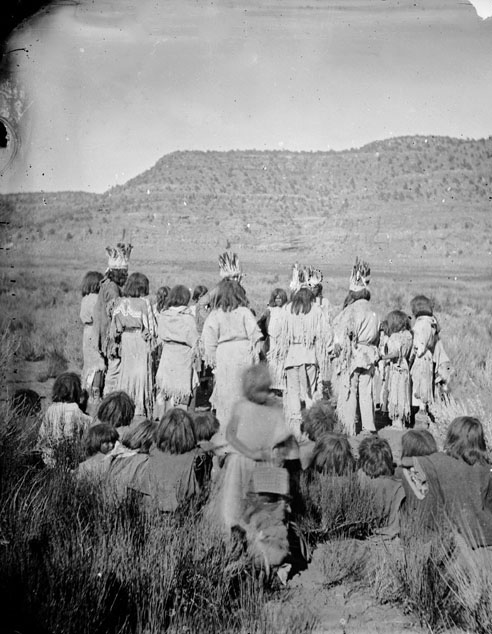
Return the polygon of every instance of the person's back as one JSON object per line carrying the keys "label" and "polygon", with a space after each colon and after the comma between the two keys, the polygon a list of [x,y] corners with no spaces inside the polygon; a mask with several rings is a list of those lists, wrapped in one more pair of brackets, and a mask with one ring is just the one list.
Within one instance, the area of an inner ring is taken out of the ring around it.
{"label": "person's back", "polygon": [[134,487],[148,497],[148,501],[154,504],[160,511],[171,512],[177,510],[182,503],[198,494],[200,490],[200,484],[196,472],[197,462],[205,455],[198,449],[181,454],[173,454],[162,451],[154,447],[150,451],[147,459],[142,461],[139,475]]}
{"label": "person's back", "polygon": [[390,475],[372,478],[368,476],[361,470],[358,470],[358,477],[360,485],[370,491],[374,498],[374,502],[379,526],[375,532],[379,535],[390,538],[398,536],[400,531],[400,512],[402,504],[405,498],[405,492],[401,481],[394,476]]}
{"label": "person's back", "polygon": [[38,439],[37,446],[41,453],[44,462],[47,466],[54,467],[57,461],[57,448],[63,445],[66,447],[62,451],[63,455],[70,452],[78,446],[82,437],[83,433],[91,423],[92,419],[84,414],[76,403],[62,403],[58,402],[50,405],[45,414],[38,432]]}
{"label": "person's back", "polygon": [[104,279],[101,283],[99,293],[94,308],[94,325],[98,341],[99,349],[106,356],[109,339],[109,331],[111,323],[112,309],[121,296],[121,289],[116,283],[109,279]]}
{"label": "person's back", "polygon": [[371,435],[363,439],[359,446],[359,465],[358,478],[361,486],[370,491],[373,498],[379,526],[376,532],[385,537],[392,538],[398,536],[400,531],[400,510],[406,495],[401,481],[394,477],[394,466],[393,457],[389,443],[376,435]]}
{"label": "person's back", "polygon": [[463,460],[459,460],[443,453],[435,453],[428,456],[419,457],[415,459],[425,474],[428,487],[428,491],[425,497],[425,504],[428,514],[427,519],[432,521],[434,527],[438,528],[437,524],[443,513],[456,525],[465,538],[469,538],[473,544],[481,546],[492,545],[492,485],[490,468],[479,464],[470,465]]}

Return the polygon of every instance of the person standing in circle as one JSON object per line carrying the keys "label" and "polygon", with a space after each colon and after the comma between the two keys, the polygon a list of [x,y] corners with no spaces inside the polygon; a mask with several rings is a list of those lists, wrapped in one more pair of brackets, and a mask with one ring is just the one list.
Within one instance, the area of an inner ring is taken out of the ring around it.
{"label": "person standing in circle", "polygon": [[101,282],[98,296],[94,312],[94,324],[99,350],[106,363],[106,371],[103,394],[104,396],[116,390],[120,361],[117,350],[110,341],[110,328],[114,309],[120,299],[122,294],[121,290],[128,278],[128,268],[132,244],[118,243],[115,248],[106,246],[106,251],[108,255],[108,267]]}
{"label": "person standing in circle", "polygon": [[214,307],[205,322],[202,333],[206,363],[215,370],[215,383],[211,401],[220,424],[219,439],[225,441],[225,433],[234,404],[242,397],[242,375],[245,369],[253,363],[258,362],[261,333],[254,316],[249,308],[245,291],[238,281],[231,279],[224,279],[218,284]]}

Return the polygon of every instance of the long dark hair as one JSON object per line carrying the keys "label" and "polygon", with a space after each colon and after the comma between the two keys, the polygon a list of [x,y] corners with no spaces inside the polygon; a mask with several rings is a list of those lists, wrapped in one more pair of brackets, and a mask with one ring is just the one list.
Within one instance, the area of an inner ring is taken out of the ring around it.
{"label": "long dark hair", "polygon": [[171,289],[169,286],[162,286],[157,290],[156,297],[156,307],[158,312],[161,312],[164,308]]}
{"label": "long dark hair", "polygon": [[424,295],[417,295],[411,300],[410,305],[412,313],[414,317],[425,316],[433,316],[433,308],[432,301]]}
{"label": "long dark hair", "polygon": [[103,278],[103,274],[99,272],[95,271],[88,271],[84,277],[81,286],[81,293],[83,297],[91,294],[95,294],[99,293],[100,283]]}
{"label": "long dark hair", "polygon": [[331,433],[326,433],[317,439],[313,450],[312,459],[312,467],[319,472],[329,475],[336,476],[348,475],[355,470],[356,462],[352,452],[348,438],[341,434]]}
{"label": "long dark hair", "polygon": [[239,307],[248,307],[249,303],[247,299],[245,290],[238,281],[230,279],[224,279],[217,285],[217,293],[213,307],[222,309],[225,312],[229,312]]}
{"label": "long dark hair", "polygon": [[409,429],[403,436],[401,442],[402,450],[401,457],[425,456],[430,455],[438,451],[437,445],[434,436],[427,429]]}
{"label": "long dark hair", "polygon": [[154,438],[156,447],[161,451],[173,454],[182,454],[191,451],[195,447],[197,442],[194,429],[193,420],[189,413],[179,408],[173,408],[164,415],[159,424],[155,432]]}
{"label": "long dark hair", "polygon": [[135,410],[135,404],[131,397],[126,392],[120,391],[109,393],[101,402],[97,412],[97,418],[100,422],[109,423],[115,427],[128,426],[131,422],[134,416]]}
{"label": "long dark hair", "polygon": [[287,302],[288,301],[287,294],[285,290],[281,288],[275,288],[271,294],[268,305],[272,307],[276,306],[275,301],[277,297],[280,297],[282,301],[282,306],[284,306]]}
{"label": "long dark hair", "polygon": [[71,372],[66,372],[57,377],[54,383],[52,391],[52,400],[55,404],[57,402],[66,403],[75,403],[80,406],[82,394],[81,380],[78,374]]}
{"label": "long dark hair", "polygon": [[171,290],[167,299],[165,306],[166,308],[184,306],[188,305],[191,297],[191,293],[187,287],[183,285],[175,285]]}
{"label": "long dark hair", "polygon": [[206,286],[202,285],[197,285],[194,289],[192,297],[192,301],[196,302],[207,293],[208,293],[208,289]]}
{"label": "long dark hair", "polygon": [[356,291],[349,290],[349,291],[344,301],[343,307],[344,309],[351,304],[361,299],[365,300],[370,301],[371,297],[371,294],[368,288],[363,288],[363,289]]}
{"label": "long dark hair", "polygon": [[299,313],[308,314],[311,310],[314,299],[312,292],[307,288],[301,288],[293,295],[291,303],[291,310],[292,314],[298,315]]}
{"label": "long dark hair", "polygon": [[394,310],[387,315],[385,320],[386,326],[385,333],[389,336],[395,333],[411,329],[409,316],[405,312],[398,310]]}
{"label": "long dark hair", "polygon": [[394,473],[394,467],[392,451],[388,441],[377,436],[371,436],[363,439],[359,446],[359,468],[363,470],[368,477],[375,478],[382,476],[392,476]]}
{"label": "long dark hair", "polygon": [[126,282],[128,278],[128,269],[110,269],[105,273],[105,278],[113,282],[119,286],[119,287],[123,287]]}
{"label": "long dark hair", "polygon": [[149,292],[149,281],[147,277],[143,274],[136,272],[130,275],[127,280],[123,289],[123,295],[127,297],[131,297],[135,298],[147,296]]}
{"label": "long dark hair", "polygon": [[454,419],[448,427],[444,449],[445,453],[454,458],[462,460],[471,465],[478,463],[485,466],[489,466],[489,460],[482,423],[476,418],[467,416],[462,416]]}

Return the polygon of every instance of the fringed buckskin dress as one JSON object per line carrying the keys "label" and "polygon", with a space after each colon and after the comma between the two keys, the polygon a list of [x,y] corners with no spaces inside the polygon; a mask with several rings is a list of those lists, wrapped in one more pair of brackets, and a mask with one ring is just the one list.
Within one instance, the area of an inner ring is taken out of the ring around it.
{"label": "fringed buckskin dress", "polygon": [[198,349],[199,334],[197,328],[195,318],[190,310],[186,306],[170,307],[157,315],[157,332],[158,340],[162,342],[162,353],[156,377],[156,386],[159,398],[171,402],[172,407],[181,404],[188,405],[193,391],[198,383],[198,379],[194,364],[195,357],[199,354]]}
{"label": "fringed buckskin dress", "polygon": [[271,373],[277,376],[280,372],[285,378],[284,407],[289,428],[297,440],[301,440],[301,411],[302,403],[308,408],[318,399],[322,397],[321,383],[320,379],[326,374],[326,367],[329,362],[329,354],[333,341],[333,332],[327,319],[321,307],[317,304],[313,303],[309,312],[296,314],[291,311],[292,304],[288,303],[281,314],[281,330],[276,353],[276,361],[278,368]]}
{"label": "fringed buckskin dress", "polygon": [[115,389],[125,391],[135,402],[135,416],[151,417],[153,412],[153,393],[151,352],[155,343],[155,320],[150,302],[147,298],[139,298],[127,297],[122,299],[114,309],[111,327],[111,337],[116,341],[120,338],[120,354],[121,362]]}
{"label": "fringed buckskin dress", "polygon": [[401,429],[410,422],[411,408],[411,392],[410,381],[409,358],[412,350],[413,340],[411,332],[407,330],[394,333],[389,337],[386,346],[386,354],[391,357],[388,366],[388,415],[392,422],[393,427]]}

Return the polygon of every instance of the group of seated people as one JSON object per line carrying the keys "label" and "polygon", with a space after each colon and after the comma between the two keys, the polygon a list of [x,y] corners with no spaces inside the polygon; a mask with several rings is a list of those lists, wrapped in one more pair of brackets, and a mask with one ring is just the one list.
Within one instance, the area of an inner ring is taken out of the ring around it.
{"label": "group of seated people", "polygon": [[392,441],[394,452],[384,434],[371,433],[353,438],[339,432],[340,427],[329,401],[321,401],[305,412],[302,425],[303,439],[298,443],[286,423],[281,402],[272,392],[269,371],[264,363],[247,368],[243,378],[243,398],[237,402],[226,430],[227,446],[213,444],[220,423],[211,411],[191,413],[180,408],[170,409],[159,422],[134,417],[135,409],[131,398],[125,392],[114,392],[103,399],[94,418],[84,415],[80,378],[71,372],[59,376],[53,387],[53,402],[46,411],[39,429],[38,445],[46,465],[53,466],[57,463],[57,448],[64,439],[81,437],[87,456],[74,471],[78,479],[103,482],[105,490],[122,497],[130,490],[139,493],[145,503],[164,512],[173,512],[188,502],[209,496],[206,505],[208,515],[230,534],[240,528],[250,544],[255,544],[260,564],[266,567],[281,566],[289,552],[287,529],[291,496],[300,489],[291,483],[303,473],[312,478],[324,473],[323,483],[352,477],[374,502],[378,517],[377,534],[385,538],[399,537],[402,513],[418,515],[420,525],[431,531],[439,531],[444,516],[465,536],[472,548],[492,545],[492,490],[491,467],[482,425],[478,419],[466,416],[454,419],[449,425],[444,446],[439,450],[436,440],[427,429],[408,429]]}
{"label": "group of seated people", "polygon": [[[336,422],[322,404],[317,404],[307,414],[303,427],[311,441],[309,462],[316,471],[338,478],[354,474],[361,486],[371,491],[379,516],[379,534],[390,538],[400,536],[401,516],[411,517],[423,530],[437,531],[444,526],[454,525],[466,538],[472,547],[492,546],[492,466],[482,424],[476,417],[458,416],[448,426],[442,449],[439,450],[437,441],[428,429],[409,429],[397,435],[389,434],[385,437],[385,431],[366,435],[360,440],[335,432]],[[326,420],[332,420],[327,429]]]}

